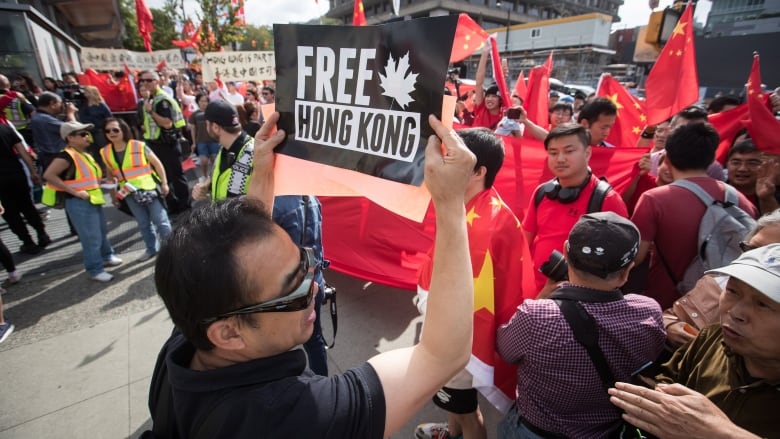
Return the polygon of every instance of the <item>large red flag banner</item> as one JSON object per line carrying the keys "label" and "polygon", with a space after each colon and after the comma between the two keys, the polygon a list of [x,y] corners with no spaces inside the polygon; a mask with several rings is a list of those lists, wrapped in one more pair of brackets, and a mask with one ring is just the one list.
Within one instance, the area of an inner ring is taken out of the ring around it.
{"label": "large red flag banner", "polygon": [[642,131],[647,124],[647,119],[644,102],[640,101],[626,90],[615,78],[608,74],[603,74],[600,80],[596,95],[605,97],[614,103],[617,108],[617,118],[606,140],[613,145],[629,147],[636,145]]}
{"label": "large red flag banner", "polygon": [[106,104],[110,110],[115,112],[126,111],[135,111],[137,100],[134,87],[131,81],[131,77],[126,72],[125,76],[119,78],[115,81],[111,73],[99,73],[92,69],[88,69],[82,74],[78,74],[78,82],[83,85],[92,85],[97,87]]}
{"label": "large red flag banner", "polygon": [[[370,281],[408,290],[416,290],[417,272],[421,262],[432,245],[435,215],[429,210],[421,224],[395,214],[364,198],[358,197],[321,197],[323,208],[323,240],[325,251],[333,269]],[[547,156],[543,144],[538,140],[503,137],[506,154],[504,164],[496,179],[494,186],[501,195],[505,204],[521,219],[535,189],[539,184],[553,177],[546,164]],[[625,189],[636,172],[635,165],[647,150],[642,148],[619,148],[594,148],[590,164],[595,176],[605,176],[618,193]]]}
{"label": "large red flag banner", "polygon": [[780,136],[777,135],[780,131],[780,121],[777,120],[768,105],[768,95],[763,92],[761,79],[759,55],[755,52],[749,79],[746,85],[747,93],[747,104],[749,108],[750,116],[750,122],[746,124],[749,133],[757,148],[765,152],[775,154],[780,154]]}
{"label": "large red flag banner", "polygon": [[458,62],[466,58],[482,47],[489,36],[468,14],[460,13],[459,17],[452,48],[450,59],[450,63]]}
{"label": "large red flag banner", "polygon": [[655,63],[646,80],[646,95],[648,124],[655,125],[667,119],[684,108],[699,100],[699,91],[694,42],[694,34],[692,14],[693,8],[690,1]]}
{"label": "large red flag banner", "polygon": [[152,13],[146,4],[144,0],[136,0],[136,5],[137,25],[139,33],[142,36],[146,50],[150,52],[152,51],[151,40],[151,34],[154,30]]}

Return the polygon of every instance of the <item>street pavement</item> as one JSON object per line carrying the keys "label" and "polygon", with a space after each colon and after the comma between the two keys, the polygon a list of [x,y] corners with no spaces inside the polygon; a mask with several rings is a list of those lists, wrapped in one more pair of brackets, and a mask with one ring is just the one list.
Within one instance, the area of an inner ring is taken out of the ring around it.
{"label": "street pavement", "polygon": [[[0,222],[0,237],[12,253],[24,276],[20,283],[6,287],[8,291],[3,297],[5,319],[17,326],[16,330],[0,347],[0,388],[3,396],[0,402],[0,438],[135,438],[151,426],[147,402],[149,382],[159,348],[171,332],[172,323],[154,288],[154,260],[136,262],[143,252],[143,245],[134,220],[108,205],[105,209],[111,242],[124,264],[107,270],[116,276],[108,285],[91,281],[83,269],[80,246],[76,237],[71,236],[62,210],[51,210],[45,226],[54,242],[42,253],[33,257],[21,254],[17,250],[22,243]],[[422,320],[412,303],[412,293],[369,283],[331,271],[325,274],[328,281],[337,288],[339,329],[335,347],[329,351],[330,374],[341,373],[380,352],[411,345],[419,339]],[[392,438],[412,438],[417,423],[446,420],[446,413],[429,403]],[[481,399],[489,437],[493,438],[500,414]],[[323,328],[329,343],[332,332],[330,318],[323,312]]]}

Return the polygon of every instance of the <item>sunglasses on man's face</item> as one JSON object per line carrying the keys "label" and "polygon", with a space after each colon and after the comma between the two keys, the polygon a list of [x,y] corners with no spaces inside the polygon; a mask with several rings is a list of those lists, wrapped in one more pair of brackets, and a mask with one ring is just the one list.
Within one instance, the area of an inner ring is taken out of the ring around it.
{"label": "sunglasses on man's face", "polygon": [[77,132],[70,134],[73,136],[87,137],[91,134],[89,132],[83,131],[81,132]]}
{"label": "sunglasses on man's face", "polygon": [[258,313],[277,312],[291,312],[303,310],[310,306],[313,299],[315,290],[314,285],[314,278],[318,267],[313,248],[301,247],[300,249],[301,257],[299,271],[303,272],[304,276],[300,284],[289,293],[279,298],[240,308],[221,314],[217,316],[201,320],[201,325],[207,326],[215,321],[238,315]]}
{"label": "sunglasses on man's face", "polygon": [[143,83],[149,83],[155,81],[155,79],[151,78],[142,78],[138,80]]}

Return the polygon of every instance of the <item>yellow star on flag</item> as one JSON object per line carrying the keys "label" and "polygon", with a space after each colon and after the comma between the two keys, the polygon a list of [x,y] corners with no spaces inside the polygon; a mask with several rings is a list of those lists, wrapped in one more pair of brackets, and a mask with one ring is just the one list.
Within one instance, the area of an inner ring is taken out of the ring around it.
{"label": "yellow star on flag", "polygon": [[475,312],[483,308],[487,309],[490,313],[495,314],[494,308],[494,275],[492,259],[489,250],[486,251],[484,260],[478,276],[474,280],[474,310]]}
{"label": "yellow star on flag", "polygon": [[644,114],[640,114],[639,118],[641,122],[646,122],[647,118]]}
{"label": "yellow star on flag", "polygon": [[639,134],[641,133],[641,129],[637,126],[635,126],[632,128],[632,132],[635,134]]}
{"label": "yellow star on flag", "polygon": [[682,55],[683,53],[683,51],[682,50],[678,50],[677,49],[676,54],[678,57]]}
{"label": "yellow star on flag", "polygon": [[673,31],[672,37],[670,39],[674,38],[677,35],[684,35],[685,33],[685,26],[689,23],[684,23],[682,21],[678,22]]}
{"label": "yellow star on flag", "polygon": [[637,109],[641,109],[641,105],[637,102],[634,102],[634,107]]}
{"label": "yellow star on flag", "polygon": [[492,206],[501,207],[504,205],[503,201],[500,199],[495,197],[491,197],[490,205]]}
{"label": "yellow star on flag", "polygon": [[466,219],[469,226],[472,226],[473,220],[477,218],[482,218],[475,211],[473,205],[472,207],[467,214]]}
{"label": "yellow star on flag", "polygon": [[614,103],[618,110],[619,110],[623,108],[622,104],[619,102],[618,95],[616,92],[615,94],[611,95],[607,95],[607,98]]}

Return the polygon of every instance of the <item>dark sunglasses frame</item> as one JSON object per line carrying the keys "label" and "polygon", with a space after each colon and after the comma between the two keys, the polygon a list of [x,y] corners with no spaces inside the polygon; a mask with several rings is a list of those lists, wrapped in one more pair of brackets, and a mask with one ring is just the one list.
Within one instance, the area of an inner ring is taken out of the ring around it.
{"label": "dark sunglasses frame", "polygon": [[140,77],[139,82],[152,82],[156,80],[157,79],[151,78],[141,78]]}
{"label": "dark sunglasses frame", "polygon": [[105,128],[104,133],[108,134],[111,133],[120,133],[122,132],[121,129],[117,128],[112,128],[108,129],[106,129]]}
{"label": "dark sunglasses frame", "polygon": [[70,134],[69,135],[69,136],[73,136],[88,137],[91,133],[87,131],[81,131],[79,132],[74,132]]}
{"label": "dark sunglasses frame", "polygon": [[316,271],[319,265],[316,261],[314,250],[308,247],[300,247],[301,257],[299,269],[305,273],[304,277],[300,284],[289,293],[282,297],[264,302],[239,308],[235,310],[220,314],[214,317],[206,318],[200,321],[200,325],[207,326],[216,321],[238,315],[258,313],[277,312],[290,312],[299,311],[307,308],[311,303],[314,297],[314,289],[313,287]]}

